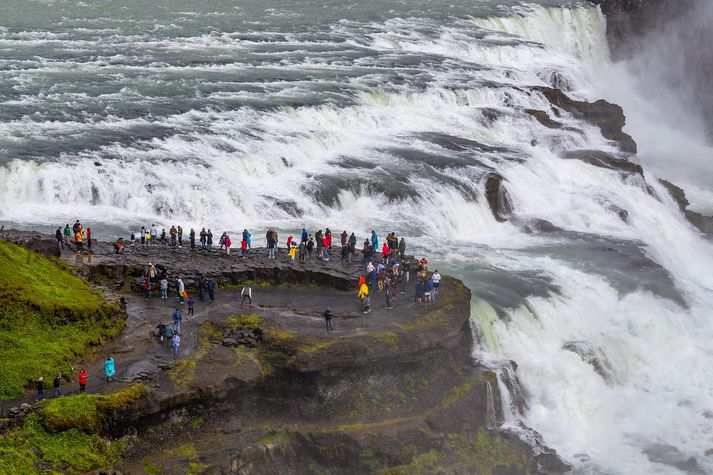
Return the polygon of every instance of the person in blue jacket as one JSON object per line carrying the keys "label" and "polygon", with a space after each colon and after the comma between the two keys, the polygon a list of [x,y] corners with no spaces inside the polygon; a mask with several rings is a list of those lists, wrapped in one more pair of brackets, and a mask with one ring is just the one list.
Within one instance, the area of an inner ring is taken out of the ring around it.
{"label": "person in blue jacket", "polygon": [[375,250],[379,249],[378,248],[378,238],[374,230],[372,230],[371,234],[371,238],[372,248]]}
{"label": "person in blue jacket", "polygon": [[113,377],[115,373],[115,366],[113,358],[111,356],[107,356],[107,357],[104,363],[104,370],[107,382],[110,382],[111,377]]}

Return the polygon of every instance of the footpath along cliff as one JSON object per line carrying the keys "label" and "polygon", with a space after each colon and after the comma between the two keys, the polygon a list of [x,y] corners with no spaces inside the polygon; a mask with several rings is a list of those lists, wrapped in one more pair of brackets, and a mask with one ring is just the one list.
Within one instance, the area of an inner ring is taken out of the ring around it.
{"label": "footpath along cliff", "polygon": [[[128,249],[126,255],[114,255],[108,243],[96,243],[91,255],[64,251],[60,257],[71,271],[104,290],[109,300],[117,301],[126,312],[125,328],[119,337],[85,354],[83,362],[90,372],[89,396],[65,396],[18,411],[5,424],[5,434],[0,437],[0,452],[10,435],[31,449],[34,442],[30,428],[52,434],[96,437],[93,442],[106,456],[87,466],[32,453],[30,462],[34,468],[70,473],[99,469],[127,473],[532,473],[561,473],[569,468],[546,447],[532,447],[502,429],[501,392],[495,374],[478,366],[471,356],[470,291],[453,277],[444,277],[435,304],[414,305],[412,287],[399,297],[393,310],[385,311],[382,294],[372,295],[373,312],[364,316],[355,297],[359,266],[319,261],[293,265],[284,254],[271,261],[258,249],[248,258],[164,247]],[[178,299],[145,298],[133,291],[148,262],[164,266],[170,275],[182,274],[192,295],[196,277],[204,274],[218,282],[216,301],[196,302],[195,318],[182,320],[183,341],[177,357],[152,334],[159,322],[168,323]],[[56,253],[56,244],[50,236],[12,231],[0,237],[48,255]],[[100,379],[102,359],[113,354],[118,371],[115,380],[107,385]],[[239,292],[244,283],[252,284],[255,307],[240,309]],[[321,314],[328,306],[334,314],[336,331],[327,334]],[[76,392],[76,383],[66,384],[65,394]]]}

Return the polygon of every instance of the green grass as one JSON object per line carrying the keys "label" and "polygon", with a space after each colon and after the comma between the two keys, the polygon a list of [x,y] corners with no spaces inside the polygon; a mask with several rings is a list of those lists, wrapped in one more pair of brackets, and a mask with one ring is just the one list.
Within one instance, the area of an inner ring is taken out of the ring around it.
{"label": "green grass", "polygon": [[148,394],[150,390],[144,385],[140,383],[109,395],[93,394],[83,394],[46,400],[41,403],[39,412],[40,420],[45,428],[55,431],[63,431],[75,429],[91,432],[99,430],[102,420],[113,413],[129,406],[130,404]]}
{"label": "green grass", "polygon": [[0,241],[0,343],[0,400],[16,398],[24,395],[24,389],[40,376],[44,376],[47,383],[59,371],[67,372],[85,353],[88,347],[98,345],[119,334],[125,324],[123,312],[115,305],[107,304],[101,294],[93,289],[85,282],[68,271],[65,265],[5,241]]}
{"label": "green grass", "polygon": [[29,414],[22,426],[0,435],[0,474],[80,474],[94,470],[111,468],[118,460],[121,450],[121,445],[117,443],[110,443],[95,434],[89,434],[78,429],[59,432],[48,431],[40,422],[38,414]]}

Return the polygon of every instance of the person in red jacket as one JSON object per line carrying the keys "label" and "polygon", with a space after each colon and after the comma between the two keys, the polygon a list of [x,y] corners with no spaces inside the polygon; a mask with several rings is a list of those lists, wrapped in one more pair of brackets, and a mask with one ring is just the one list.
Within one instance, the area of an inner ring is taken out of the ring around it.
{"label": "person in red jacket", "polygon": [[382,256],[384,260],[385,264],[390,254],[390,249],[387,243],[385,242],[382,247]]}
{"label": "person in red jacket", "polygon": [[323,258],[325,261],[329,261],[329,252],[328,254],[329,246],[329,238],[325,235],[326,236],[322,238],[322,244]]}
{"label": "person in red jacket", "polygon": [[247,239],[242,239],[241,244],[241,257],[244,258],[247,256],[248,244],[249,243],[245,240]]}
{"label": "person in red jacket", "polygon": [[86,388],[87,380],[88,376],[85,370],[81,369],[78,374],[78,380],[80,388],[80,390],[79,388],[80,393],[84,393]]}

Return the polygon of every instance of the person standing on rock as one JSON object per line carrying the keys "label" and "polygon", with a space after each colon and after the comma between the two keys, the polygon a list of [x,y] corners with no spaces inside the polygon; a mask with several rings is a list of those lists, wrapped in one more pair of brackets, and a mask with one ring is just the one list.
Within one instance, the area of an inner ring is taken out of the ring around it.
{"label": "person standing on rock", "polygon": [[75,234],[75,244],[77,251],[77,253],[82,252],[83,252],[83,237],[81,231],[76,233]]}
{"label": "person standing on rock", "polygon": [[179,275],[176,280],[176,284],[178,293],[179,303],[183,304],[184,303],[184,299],[186,295],[185,289],[185,285],[181,277]]}
{"label": "person standing on rock", "polygon": [[177,231],[178,247],[181,248],[182,248],[182,244],[183,230],[181,226],[180,225],[177,227]]}
{"label": "person standing on rock", "polygon": [[63,237],[62,230],[61,226],[57,228],[55,235],[60,251],[64,250],[64,242]]}
{"label": "person standing on rock", "polygon": [[312,258],[312,255],[315,245],[313,237],[310,235],[307,242],[306,249],[308,254],[308,258],[311,262]]}
{"label": "person standing on rock", "polygon": [[273,259],[275,259],[275,248],[276,244],[273,238],[273,234],[271,229],[267,231],[266,236],[267,248],[268,258]]}
{"label": "person standing on rock", "polygon": [[341,250],[341,265],[345,265],[349,264],[349,247],[345,244],[343,244]]}
{"label": "person standing on rock", "polygon": [[438,289],[440,284],[441,278],[442,278],[438,270],[437,271],[436,269],[431,278],[433,285],[434,296],[438,293]]}
{"label": "person standing on rock", "polygon": [[144,280],[142,286],[143,292],[144,290],[144,295],[146,300],[150,300],[149,299],[151,295],[151,285],[150,280],[147,275],[146,277],[145,275]]}
{"label": "person standing on rock", "polygon": [[207,283],[208,295],[211,302],[215,301],[215,293],[216,283],[215,279],[211,278],[210,278]]}
{"label": "person standing on rock", "polygon": [[172,315],[172,319],[174,330],[176,333],[180,333],[181,329],[182,313],[179,308],[176,308]]}
{"label": "person standing on rock", "polygon": [[194,317],[194,307],[195,301],[192,295],[188,296],[187,305],[188,310],[187,317],[189,319]]}
{"label": "person standing on rock", "polygon": [[322,242],[323,260],[325,261],[329,261],[330,259],[329,252],[328,252],[331,247],[330,241],[331,239],[331,234],[324,234],[326,235],[322,238]]}
{"label": "person standing on rock", "polygon": [[71,230],[68,224],[69,223],[67,223],[63,231],[63,232],[65,243],[68,246],[66,247],[70,247],[70,242]]}
{"label": "person standing on rock", "polygon": [[296,254],[297,254],[297,248],[296,243],[291,243],[291,245],[289,248],[288,252],[291,262],[294,263]]}
{"label": "person standing on rock", "polygon": [[171,240],[171,247],[176,249],[177,245],[178,230],[173,224],[169,232]]}
{"label": "person standing on rock", "polygon": [[79,390],[80,394],[85,392],[88,378],[88,374],[87,373],[84,369],[80,369],[79,373],[78,374]]}
{"label": "person standing on rock", "polygon": [[326,228],[325,233],[326,243],[327,241],[328,246],[326,246],[330,251],[332,248],[332,233],[330,229],[328,228]]}
{"label": "person standing on rock", "polygon": [[222,252],[225,242],[226,232],[223,232],[223,233],[219,239],[219,247]]}
{"label": "person standing on rock", "polygon": [[35,401],[42,401],[44,398],[44,381],[42,376],[38,378],[38,379],[35,383],[36,392]]}
{"label": "person standing on rock", "polygon": [[152,223],[151,232],[150,231],[151,237],[151,244],[153,245],[157,245],[158,235],[158,230],[155,224],[156,223]]}
{"label": "person standing on rock", "polygon": [[203,251],[206,249],[207,237],[207,233],[204,227],[202,229],[199,236],[200,236],[200,246]]}
{"label": "person standing on rock", "polygon": [[301,242],[306,243],[308,239],[309,235],[305,228],[303,228],[301,234]]}
{"label": "person standing on rock", "polygon": [[241,258],[246,258],[247,256],[248,244],[244,237],[241,241]]}
{"label": "person standing on rock", "polygon": [[323,239],[324,235],[321,229],[315,233],[314,239],[315,237],[316,249],[316,253],[319,259],[323,255],[322,251]]}
{"label": "person standing on rock", "polygon": [[243,239],[246,241],[248,249],[252,249],[251,244],[251,233],[246,229],[244,229],[243,234]]}
{"label": "person standing on rock", "polygon": [[213,234],[211,230],[209,228],[206,235],[206,238],[207,248],[209,252],[212,250],[213,240]]}
{"label": "person standing on rock", "polygon": [[377,235],[373,229],[371,232],[371,244],[372,248],[374,251],[378,250],[378,239]]}
{"label": "person standing on rock", "polygon": [[363,258],[363,265],[365,266],[370,262],[372,249],[370,242],[367,238],[363,244],[363,250],[362,248]]}
{"label": "person standing on rock", "polygon": [[290,234],[287,239],[286,244],[286,248],[288,249],[288,253],[292,245],[293,239],[294,239],[292,235]]}
{"label": "person standing on rock", "polygon": [[384,291],[385,298],[386,310],[390,310],[393,309],[392,300],[391,283],[391,279],[387,276],[385,274],[384,279],[385,293]]}
{"label": "person standing on rock", "polygon": [[250,308],[252,308],[252,293],[251,286],[249,285],[244,285],[241,292],[242,300],[240,306],[241,310],[242,309],[246,301],[247,301]]}
{"label": "person standing on rock", "polygon": [[349,236],[346,230],[344,230],[343,233],[341,233],[340,237],[342,247],[343,245],[344,247],[347,243]]}
{"label": "person standing on rock", "polygon": [[200,276],[198,280],[198,284],[199,300],[202,302],[206,301],[205,300],[206,282],[204,276]]}
{"label": "person standing on rock", "polygon": [[140,235],[140,241],[142,246],[145,246],[146,242],[146,229],[143,225],[141,228]]}
{"label": "person standing on rock", "polygon": [[232,243],[230,236],[229,236],[226,231],[225,235],[225,239],[224,243],[226,251],[226,255],[230,256],[230,250]]}
{"label": "person standing on rock", "polygon": [[191,227],[189,234],[190,247],[192,250],[195,249],[195,240],[196,234],[194,229],[192,228]]}
{"label": "person standing on rock", "polygon": [[91,253],[92,245],[92,233],[91,228],[88,227],[86,231],[86,239],[88,251]]}
{"label": "person standing on rock", "polygon": [[168,299],[168,281],[166,277],[163,277],[160,282],[161,294],[161,298],[164,299]]}
{"label": "person standing on rock", "polygon": [[53,382],[53,397],[58,397],[62,395],[60,387],[61,387],[61,378],[62,376],[60,372],[54,379]]}
{"label": "person standing on rock", "polygon": [[405,259],[406,244],[404,239],[403,236],[400,240],[398,247],[399,254],[401,260]]}
{"label": "person standing on rock", "polygon": [[298,247],[299,260],[300,262],[304,262],[307,251],[307,245],[306,241],[301,241]]}
{"label": "person standing on rock", "polygon": [[109,355],[106,359],[104,363],[104,371],[107,384],[108,383],[112,380],[111,379],[115,374],[115,366],[114,359]]}
{"label": "person standing on rock", "polygon": [[367,313],[369,311],[369,307],[370,301],[365,299],[369,299],[369,289],[365,282],[364,284],[363,282],[359,290],[358,297],[362,303],[364,313]]}
{"label": "person standing on rock", "polygon": [[179,333],[175,333],[172,337],[171,339],[172,351],[173,356],[177,356],[179,352],[180,341],[181,339]]}
{"label": "person standing on rock", "polygon": [[334,330],[332,322],[333,318],[333,313],[332,313],[330,308],[329,307],[324,311],[323,315],[325,319],[326,328],[327,332],[333,332]]}

